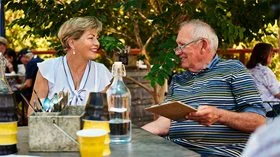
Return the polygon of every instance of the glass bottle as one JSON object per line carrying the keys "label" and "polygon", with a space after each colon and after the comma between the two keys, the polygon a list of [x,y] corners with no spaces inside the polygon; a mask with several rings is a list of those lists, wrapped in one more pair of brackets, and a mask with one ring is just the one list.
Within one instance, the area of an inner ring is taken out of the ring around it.
{"label": "glass bottle", "polygon": [[5,77],[6,60],[0,51],[0,101],[0,122],[9,122],[16,121],[18,120],[17,115],[17,108],[14,94],[9,85]]}
{"label": "glass bottle", "polygon": [[[6,80],[5,76],[6,60],[0,51],[0,123],[2,123],[17,122],[18,118],[17,117],[17,110],[15,98],[13,93],[9,85]],[[17,151],[17,143],[11,144],[10,143],[6,145],[1,144],[0,147],[0,156],[3,155],[15,154]]]}
{"label": "glass bottle", "polygon": [[3,94],[7,94],[11,92],[11,91],[5,77],[6,61],[7,62],[5,58],[0,51],[0,93]]}
{"label": "glass bottle", "polygon": [[113,81],[110,87],[108,88],[107,93],[108,108],[110,121],[109,119],[110,129],[110,139],[111,143],[126,143],[131,141],[131,119],[130,115],[131,109],[131,95],[129,89],[128,89],[123,81],[123,77],[126,76],[126,73],[124,65],[120,62],[115,62],[112,67],[112,73],[114,77]]}

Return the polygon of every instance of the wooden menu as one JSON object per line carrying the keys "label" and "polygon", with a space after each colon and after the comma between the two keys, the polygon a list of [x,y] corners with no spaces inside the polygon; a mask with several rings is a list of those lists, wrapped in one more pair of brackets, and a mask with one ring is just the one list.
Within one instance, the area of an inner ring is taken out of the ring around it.
{"label": "wooden menu", "polygon": [[180,120],[184,120],[186,115],[189,113],[198,111],[196,109],[189,105],[183,103],[179,101],[169,101],[162,104],[155,105],[145,108],[145,110],[155,113],[170,119],[179,121]]}

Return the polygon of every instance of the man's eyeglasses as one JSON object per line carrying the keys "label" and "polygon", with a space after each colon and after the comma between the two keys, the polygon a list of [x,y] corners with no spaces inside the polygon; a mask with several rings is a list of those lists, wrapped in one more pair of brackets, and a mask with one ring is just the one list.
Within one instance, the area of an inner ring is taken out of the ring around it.
{"label": "man's eyeglasses", "polygon": [[195,40],[193,40],[187,43],[180,46],[177,46],[174,50],[175,53],[181,53],[185,47],[200,40],[203,38],[199,38]]}

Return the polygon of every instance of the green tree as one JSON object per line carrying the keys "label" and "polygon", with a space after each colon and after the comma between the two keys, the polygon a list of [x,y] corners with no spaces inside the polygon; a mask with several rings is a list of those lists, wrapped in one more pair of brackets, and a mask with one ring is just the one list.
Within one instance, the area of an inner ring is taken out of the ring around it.
{"label": "green tree", "polygon": [[[271,8],[272,0],[261,1],[255,0],[190,0],[121,0],[117,1],[109,0],[105,1],[97,0],[43,0],[29,1],[31,0],[12,1],[4,0],[7,9],[15,10],[21,10],[25,13],[23,17],[12,22],[8,26],[9,29],[15,24],[24,27],[28,27],[32,28],[26,34],[44,37],[50,37],[51,47],[61,51],[60,45],[55,35],[60,25],[69,18],[77,16],[96,16],[103,22],[104,30],[101,38],[101,42],[108,56],[113,55],[109,53],[116,51],[116,47],[122,45],[129,45],[132,47],[140,48],[141,52],[139,56],[147,64],[150,71],[146,78],[150,80],[154,90],[145,87],[148,91],[154,95],[156,104],[162,100],[162,92],[159,92],[159,85],[164,85],[164,80],[168,78],[179,62],[172,50],[176,45],[175,39],[179,23],[188,19],[197,18],[201,19],[213,26],[219,36],[220,48],[227,48],[240,42],[249,42],[254,39],[259,40],[265,34],[274,34],[278,32],[267,32],[266,28],[268,23],[274,23],[275,18],[272,13]],[[125,41],[121,44],[119,40]],[[150,69],[151,64],[155,65]],[[115,44],[109,44],[110,41]]]}

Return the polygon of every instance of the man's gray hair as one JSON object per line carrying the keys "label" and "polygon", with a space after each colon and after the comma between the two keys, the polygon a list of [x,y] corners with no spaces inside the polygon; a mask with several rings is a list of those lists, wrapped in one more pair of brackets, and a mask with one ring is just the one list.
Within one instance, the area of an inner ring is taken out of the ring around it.
{"label": "man's gray hair", "polygon": [[210,42],[211,50],[215,52],[217,51],[218,47],[218,38],[216,33],[212,27],[208,24],[202,21],[203,20],[196,19],[192,19],[194,20],[186,21],[180,24],[180,28],[179,29],[188,25],[192,26],[192,31],[190,34],[193,39],[204,38],[208,39]]}

